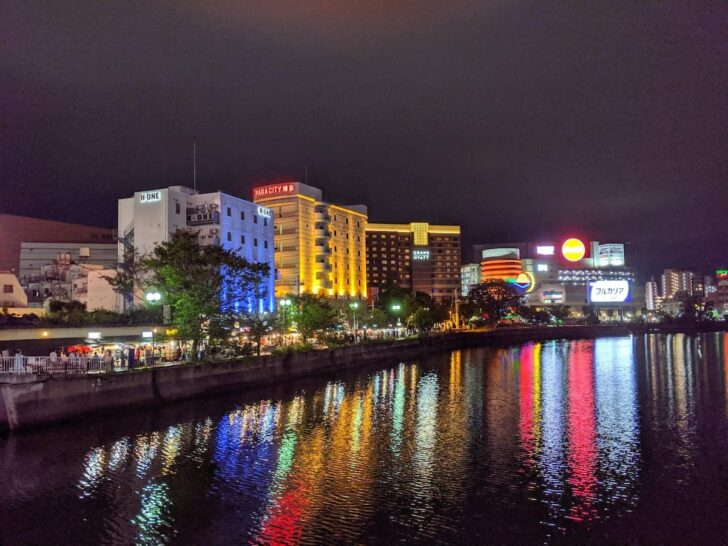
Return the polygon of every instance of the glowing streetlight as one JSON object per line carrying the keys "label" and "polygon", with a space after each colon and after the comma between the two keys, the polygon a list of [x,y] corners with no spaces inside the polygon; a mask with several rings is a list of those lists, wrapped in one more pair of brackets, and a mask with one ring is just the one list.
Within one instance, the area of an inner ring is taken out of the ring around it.
{"label": "glowing streetlight", "polygon": [[354,301],[356,302],[353,302],[349,303],[349,307],[352,311],[353,325],[354,334],[356,337],[357,325],[357,319],[356,314],[357,310],[359,307],[359,302]]}
{"label": "glowing streetlight", "polygon": [[162,297],[161,293],[157,291],[150,291],[145,294],[145,298],[148,303],[153,304],[157,303],[161,301]]}
{"label": "glowing streetlight", "polygon": [[397,316],[397,326],[399,327],[401,326],[401,322],[399,314],[402,307],[399,303],[393,303],[390,307],[391,311]]}
{"label": "glowing streetlight", "polygon": [[292,303],[292,300],[288,298],[284,298],[279,301],[279,305],[281,306],[283,313],[283,342],[284,344],[286,339],[287,325],[287,320],[288,310]]}

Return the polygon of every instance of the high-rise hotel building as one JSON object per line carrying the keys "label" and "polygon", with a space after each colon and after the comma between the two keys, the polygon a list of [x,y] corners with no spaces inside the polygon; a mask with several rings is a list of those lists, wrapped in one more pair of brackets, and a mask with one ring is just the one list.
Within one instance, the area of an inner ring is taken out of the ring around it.
{"label": "high-rise hotel building", "polygon": [[249,299],[232,304],[242,312],[273,311],[275,307],[274,296],[273,239],[273,223],[271,210],[240,198],[220,192],[200,194],[194,189],[182,186],[173,186],[166,188],[136,192],[133,197],[118,200],[118,251],[119,261],[123,260],[125,251],[132,248],[143,255],[151,252],[157,244],[170,240],[172,234],[179,229],[195,230],[202,245],[216,244],[234,252],[252,262],[269,264],[270,272],[260,288],[260,296],[256,302]]}
{"label": "high-rise hotel building", "polygon": [[275,241],[276,297],[282,297],[293,294],[311,293],[333,298],[354,299],[367,298],[366,259],[366,242],[367,208],[363,205],[342,206],[325,202],[321,190],[300,182],[285,182],[253,188],[254,202],[272,210],[275,229]]}
{"label": "high-rise hotel building", "polygon": [[438,302],[450,301],[459,293],[461,282],[460,227],[451,225],[434,225],[424,222],[413,222],[408,224],[368,224],[366,231],[367,251],[367,274],[369,287],[381,290],[389,286],[428,293]]}

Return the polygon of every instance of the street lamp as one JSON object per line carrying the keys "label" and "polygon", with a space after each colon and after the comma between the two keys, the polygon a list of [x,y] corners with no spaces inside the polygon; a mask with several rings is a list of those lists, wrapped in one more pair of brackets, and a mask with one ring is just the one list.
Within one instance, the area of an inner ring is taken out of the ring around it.
{"label": "street lamp", "polygon": [[355,341],[356,339],[357,327],[357,323],[356,312],[359,307],[359,302],[350,302],[349,306],[352,311],[353,322],[353,326]]}
{"label": "street lamp", "polygon": [[285,344],[287,328],[287,317],[288,309],[292,303],[291,299],[287,298],[279,300],[279,304],[282,308],[283,312],[283,343]]}
{"label": "street lamp", "polygon": [[401,305],[398,303],[393,303],[390,307],[391,311],[397,316],[397,323],[398,331],[401,326],[401,322],[400,318],[399,313],[401,309]]}
{"label": "street lamp", "polygon": [[[152,305],[156,304],[160,302],[162,298],[161,292],[154,290],[150,290],[145,294],[145,298],[148,303]],[[156,332],[156,327],[153,327],[151,336],[152,354],[152,364],[154,364],[155,354],[155,344],[154,335]]]}

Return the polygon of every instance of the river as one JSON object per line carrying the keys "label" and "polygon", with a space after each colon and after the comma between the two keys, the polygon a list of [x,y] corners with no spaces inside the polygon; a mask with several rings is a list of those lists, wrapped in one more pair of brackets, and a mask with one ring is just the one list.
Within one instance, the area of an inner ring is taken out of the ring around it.
{"label": "river", "polygon": [[0,544],[167,544],[424,543],[463,544],[504,543],[728,543],[728,337],[714,333],[695,336],[658,334],[576,341],[554,341],[435,354],[416,361],[370,367],[336,377],[319,377],[278,388],[174,404],[163,408],[127,411],[52,428],[0,437]]}

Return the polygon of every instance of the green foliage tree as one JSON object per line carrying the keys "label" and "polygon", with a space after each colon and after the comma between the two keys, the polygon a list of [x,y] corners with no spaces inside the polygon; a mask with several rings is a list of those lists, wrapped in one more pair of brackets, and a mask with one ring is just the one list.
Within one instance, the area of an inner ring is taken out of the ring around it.
{"label": "green foliage tree", "polygon": [[134,309],[134,298],[135,290],[139,289],[142,280],[143,270],[143,261],[136,249],[132,247],[126,247],[124,251],[122,260],[116,265],[115,270],[116,274],[112,276],[102,276],[103,279],[107,281],[114,291],[122,297],[124,301],[124,309]]}
{"label": "green foliage tree", "polygon": [[569,305],[560,305],[556,304],[548,307],[549,313],[556,319],[561,322],[562,322],[569,317],[571,310]]}
{"label": "green foliage tree", "polygon": [[523,306],[520,311],[520,315],[527,323],[543,325],[551,323],[552,315],[547,309],[538,309],[534,307]]}
{"label": "green foliage tree", "polygon": [[170,240],[157,245],[150,255],[141,260],[144,276],[143,286],[153,287],[162,294],[163,301],[172,307],[172,321],[179,331],[179,337],[193,340],[193,352],[196,352],[211,325],[215,336],[220,336],[230,323],[230,317],[235,314],[235,308],[259,296],[256,287],[260,287],[268,269],[267,264],[252,264],[232,251],[227,250],[218,245],[201,245],[195,232],[177,230]]}
{"label": "green foliage tree", "polygon": [[519,313],[523,304],[523,299],[514,286],[501,280],[494,279],[490,279],[471,287],[467,299],[470,309],[488,322],[494,323],[501,319],[510,313]]}
{"label": "green foliage tree", "polygon": [[409,318],[407,323],[420,332],[426,332],[432,329],[435,323],[435,316],[433,311],[424,307],[419,307]]}
{"label": "green foliage tree", "polygon": [[337,311],[329,301],[322,297],[311,294],[303,294],[293,298],[293,310],[292,315],[304,343],[308,341],[316,332],[332,329],[338,325],[339,319]]}

